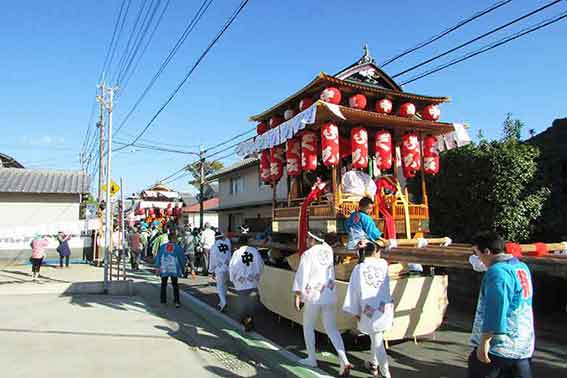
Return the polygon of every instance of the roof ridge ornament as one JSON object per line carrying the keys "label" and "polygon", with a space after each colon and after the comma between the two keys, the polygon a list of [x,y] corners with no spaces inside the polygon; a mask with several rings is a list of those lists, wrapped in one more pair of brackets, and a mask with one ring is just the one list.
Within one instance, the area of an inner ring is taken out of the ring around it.
{"label": "roof ridge ornament", "polygon": [[368,42],[363,45],[364,55],[359,59],[358,63],[359,65],[371,63],[375,63],[375,60],[370,53],[368,46]]}

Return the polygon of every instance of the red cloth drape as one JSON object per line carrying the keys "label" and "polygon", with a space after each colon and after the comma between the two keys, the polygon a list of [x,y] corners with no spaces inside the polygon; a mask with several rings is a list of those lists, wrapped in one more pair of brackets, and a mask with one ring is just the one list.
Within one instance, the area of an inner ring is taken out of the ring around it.
{"label": "red cloth drape", "polygon": [[323,182],[319,177],[312,188],[310,192],[303,202],[300,209],[300,214],[298,228],[298,251],[301,255],[307,248],[307,233],[309,230],[309,215],[308,213],[309,205],[322,194],[325,192],[327,184]]}
{"label": "red cloth drape", "polygon": [[383,217],[385,226],[383,231],[385,239],[396,239],[396,229],[394,220],[392,215],[388,209],[384,200],[383,190],[389,190],[395,192],[397,187],[386,177],[382,177],[376,180],[377,191],[375,200],[378,204],[379,210]]}

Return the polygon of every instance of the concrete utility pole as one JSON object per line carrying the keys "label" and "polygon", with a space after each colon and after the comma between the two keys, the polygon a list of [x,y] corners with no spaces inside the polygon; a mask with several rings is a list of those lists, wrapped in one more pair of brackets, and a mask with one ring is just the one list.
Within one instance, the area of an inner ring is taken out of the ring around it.
{"label": "concrete utility pole", "polygon": [[111,243],[112,221],[111,190],[111,169],[112,147],[112,131],[113,99],[116,88],[112,87],[107,89],[108,95],[108,102],[105,101],[105,97],[106,93],[104,91],[102,97],[97,97],[107,111],[108,113],[107,157],[106,166],[106,196],[105,219],[105,243],[104,266],[104,289],[106,293],[108,291],[109,271],[109,262]]}
{"label": "concrete utility pole", "polygon": [[[99,167],[98,190],[98,195],[97,197],[99,202],[103,200],[102,193],[102,188],[104,184],[104,102],[100,100],[100,109],[99,120],[97,126],[99,129]],[[105,85],[104,80],[99,87],[101,93],[100,98],[104,98],[105,90]]]}
{"label": "concrete utility pole", "polygon": [[199,200],[200,204],[200,228],[203,229],[204,223],[204,196],[205,174],[205,150],[201,144],[199,155],[200,159],[199,176],[199,190],[200,196]]}

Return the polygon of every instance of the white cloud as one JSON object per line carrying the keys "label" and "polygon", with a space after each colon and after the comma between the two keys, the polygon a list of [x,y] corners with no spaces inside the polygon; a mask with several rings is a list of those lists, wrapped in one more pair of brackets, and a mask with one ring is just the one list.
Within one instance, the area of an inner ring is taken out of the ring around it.
{"label": "white cloud", "polygon": [[43,135],[45,136],[38,137],[22,136],[21,139],[22,143],[27,144],[34,146],[55,146],[64,145],[65,141],[64,137],[57,136]]}

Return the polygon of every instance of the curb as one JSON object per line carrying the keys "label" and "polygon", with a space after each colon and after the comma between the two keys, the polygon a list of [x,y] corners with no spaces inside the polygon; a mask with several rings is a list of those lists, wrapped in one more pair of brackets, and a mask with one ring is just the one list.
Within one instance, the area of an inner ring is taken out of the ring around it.
{"label": "curb", "polygon": [[[300,360],[297,356],[259,334],[255,332],[245,333],[242,326],[229,316],[217,311],[201,300],[186,292],[180,289],[180,298],[191,307],[185,309],[194,313],[215,328],[230,338],[241,347],[242,351],[272,369],[276,370],[279,376],[288,377],[311,378],[330,378],[331,376],[319,369],[315,368],[302,367],[298,362]],[[147,285],[160,286],[156,283],[146,282],[137,282],[135,286]]]}

